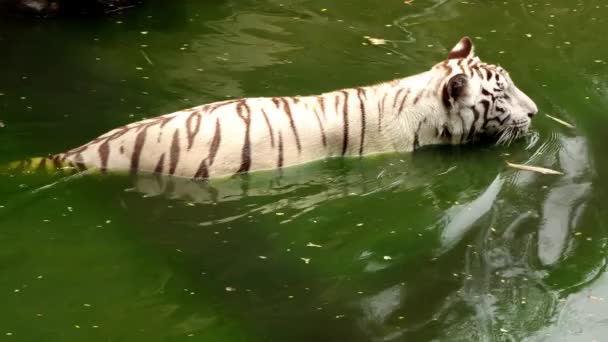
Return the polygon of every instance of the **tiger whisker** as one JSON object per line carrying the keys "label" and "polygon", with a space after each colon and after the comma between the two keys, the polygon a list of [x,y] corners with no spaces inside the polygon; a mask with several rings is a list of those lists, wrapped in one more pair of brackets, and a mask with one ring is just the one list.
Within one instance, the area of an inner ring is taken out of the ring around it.
{"label": "tiger whisker", "polygon": [[508,141],[509,141],[512,134],[513,128],[510,126],[509,126],[500,133],[500,136],[496,143],[498,145],[506,145]]}

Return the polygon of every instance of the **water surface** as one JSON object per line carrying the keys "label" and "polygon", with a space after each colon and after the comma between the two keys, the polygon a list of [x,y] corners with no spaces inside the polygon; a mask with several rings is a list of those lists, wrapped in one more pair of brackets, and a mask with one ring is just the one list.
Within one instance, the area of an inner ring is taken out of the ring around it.
{"label": "water surface", "polygon": [[[2,19],[0,26],[0,117],[0,163],[67,150],[121,124],[212,101],[245,96],[302,95],[376,82],[420,72],[441,60],[463,34],[473,37],[481,59],[505,66],[519,86],[535,100],[541,110],[529,139],[504,147],[425,148],[415,153],[319,162],[286,170],[282,176],[269,172],[203,184],[171,178],[86,175],[66,178],[47,175],[0,174],[0,337],[22,341],[315,341],[599,341],[608,338],[608,280],[606,270],[608,157],[602,147],[608,143],[608,49],[602,36],[607,26],[608,5],[598,0],[533,2],[393,1],[322,2],[318,1],[190,1],[149,1],[141,7],[101,19],[70,18],[35,21]],[[558,169],[563,176],[546,176],[507,168],[505,160]],[[364,35],[389,39],[387,46],[366,46]],[[547,113],[574,124],[573,130],[545,117]]]}

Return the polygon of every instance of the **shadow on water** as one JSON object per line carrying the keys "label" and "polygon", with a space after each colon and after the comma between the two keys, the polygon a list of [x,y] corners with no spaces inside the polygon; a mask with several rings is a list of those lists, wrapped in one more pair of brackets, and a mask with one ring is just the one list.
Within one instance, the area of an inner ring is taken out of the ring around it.
{"label": "shadow on water", "polygon": [[[183,221],[182,226],[201,226],[190,234],[167,234],[166,229],[150,230],[149,226],[140,233],[167,251],[179,249],[191,269],[185,273],[197,274],[194,269],[214,270],[220,283],[239,284],[259,300],[253,306],[231,303],[235,311],[256,319],[256,324],[277,333],[272,339],[298,335],[302,339],[328,337],[325,329],[285,327],[286,321],[317,322],[319,327],[333,324],[336,336],[350,336],[350,340],[373,338],[382,340],[409,339],[423,340],[448,336],[484,340],[506,335],[515,341],[525,337],[527,332],[542,328],[559,310],[561,298],[572,288],[587,287],[605,267],[601,250],[607,238],[593,241],[585,237],[605,235],[591,232],[582,224],[590,214],[585,209],[593,199],[589,154],[585,138],[558,134],[544,143],[531,143],[529,163],[552,166],[563,171],[564,176],[548,177],[520,171],[497,170],[494,179],[489,179],[489,173],[476,174],[470,164],[485,159],[500,159],[495,148],[424,151],[411,155],[377,157],[372,161],[331,161],[286,171],[283,175],[253,175],[244,179],[232,179],[204,185],[179,179],[154,177],[137,179],[135,189],[140,192],[199,203],[209,211],[209,219],[198,223]],[[417,212],[418,218],[384,218],[375,223],[387,228],[361,229],[350,217],[359,202],[373,208],[373,201],[393,206],[395,211]],[[591,264],[565,283],[560,278],[561,267],[576,258],[580,249],[596,249],[598,264]],[[306,268],[301,252],[312,241],[319,243],[326,252],[319,255],[325,265]],[[325,210],[340,210],[346,200],[351,208],[341,219],[323,222]],[[228,258],[212,254],[220,242],[233,245],[227,249],[240,251]],[[387,257],[379,257],[393,233],[403,244],[390,246]],[[280,224],[290,223],[290,229],[268,231],[264,226],[278,220]],[[263,251],[276,264],[261,263],[256,251]],[[164,211],[159,217],[188,216]],[[434,224],[416,225],[435,215]],[[210,230],[223,238],[209,240]],[[251,283],[254,273],[264,280]],[[527,191],[532,187],[546,190],[538,193]],[[290,296],[300,297],[303,291],[305,299],[293,301]],[[442,194],[447,188],[456,198]],[[143,205],[138,199],[127,205]],[[526,311],[526,321],[517,319]],[[302,310],[292,311],[295,302]],[[429,184],[429,174],[437,177]]]}
{"label": "shadow on water", "polygon": [[[63,183],[78,192],[99,181],[109,186],[97,201],[117,202],[126,223],[154,253],[166,256],[174,273],[162,281],[163,292],[181,287],[205,295],[184,301],[178,296],[172,299],[181,303],[170,315],[172,320],[182,322],[181,329],[200,335],[223,326],[217,315],[234,322],[242,322],[247,331],[261,331],[270,341],[296,337],[300,340],[320,339],[377,340],[426,340],[451,337],[462,339],[489,340],[506,336],[516,341],[539,329],[558,313],[561,299],[573,288],[586,288],[604,268],[603,256],[591,258],[598,261],[579,269],[579,277],[560,279],[564,266],[578,258],[581,249],[601,254],[605,233],[590,232],[584,223],[594,214],[586,209],[594,199],[588,147],[584,137],[556,134],[542,142],[538,138],[507,149],[488,146],[426,149],[413,154],[376,156],[360,160],[330,160],[287,169],[280,173],[267,172],[206,182],[143,174],[133,179],[117,176],[84,176]],[[561,169],[565,175],[548,177],[501,167],[494,172],[480,171],[475,164],[498,165],[503,158],[517,158],[528,155],[530,163]],[[392,216],[370,217],[359,213],[372,210],[396,213]],[[201,319],[201,306],[215,307]],[[34,197],[47,191],[62,192],[55,188],[41,190]],[[529,192],[529,188],[541,188],[545,191]],[[519,319],[524,311],[526,320]]]}
{"label": "shadow on water", "polygon": [[[181,261],[175,267],[186,268],[184,274],[212,274],[215,287],[214,296],[223,296],[225,285],[237,289],[228,303],[242,319],[273,333],[270,341],[297,336],[299,340],[330,339],[366,340],[371,336],[433,335],[433,318],[443,297],[436,287],[433,291],[436,301],[428,301],[424,308],[418,302],[427,291],[411,283],[411,279],[421,278],[425,281],[439,281],[456,266],[451,262],[443,266],[432,254],[440,222],[428,227],[423,222],[437,215],[455,200],[441,191],[459,192],[462,199],[476,195],[490,180],[467,167],[473,160],[497,158],[493,150],[463,149],[429,150],[414,154],[378,156],[363,160],[333,160],[285,170],[282,175],[260,174],[202,184],[180,179],[150,176],[137,179],[132,195],[143,192],[147,198],[130,197],[125,206],[136,212],[146,210],[155,214],[139,233],[168,254],[179,249]],[[417,217],[404,222],[401,215],[376,218],[369,222],[356,213],[362,209],[374,210],[374,206],[396,212],[418,211]],[[203,203],[194,205],[207,219],[196,222],[189,220],[191,209],[187,203]],[[167,231],[166,226],[151,224],[158,219],[170,218],[180,223],[172,226],[180,230]],[[166,207],[165,197],[186,201],[186,205],[180,209]],[[444,177],[436,182],[428,183],[429,173]],[[199,306],[195,303],[183,307],[185,315]],[[445,291],[450,294],[450,282],[444,282]],[[420,267],[422,260],[427,259],[428,267]],[[403,245],[394,245],[393,238],[401,241]],[[401,316],[409,317],[404,324]],[[205,282],[196,277],[193,282]],[[313,322],[302,325],[297,322]]]}
{"label": "shadow on water", "polygon": [[[564,297],[590,285],[604,270],[605,233],[585,224],[597,214],[587,208],[594,207],[593,172],[586,138],[555,133],[545,139],[536,137],[508,148],[488,146],[425,149],[412,154],[373,156],[365,159],[329,160],[275,172],[267,172],[206,182],[144,174],[136,177],[83,175],[61,180],[46,188],[29,183],[30,190],[22,198],[30,204],[71,189],[75,199],[84,195],[93,183],[103,182],[108,188],[97,195],[96,202],[118,203],[111,208],[139,238],[153,254],[166,256],[172,270],[161,282],[162,292],[175,293],[180,286],[200,295],[185,301],[176,296],[179,306],[168,316],[184,331],[201,335],[226,328],[224,321],[239,322],[246,331],[262,331],[269,340],[280,340],[296,336],[298,340],[425,340],[448,338],[483,340],[507,338],[515,341],[528,336],[528,332],[541,330],[560,310]],[[502,159],[523,158],[532,164],[555,168],[565,173],[560,176],[545,176],[501,167],[491,173],[483,167],[497,167]],[[596,254],[587,265],[577,261],[582,252]],[[389,216],[371,217],[360,213],[374,211],[393,213]],[[25,203],[13,200],[12,211],[25,211]],[[36,176],[17,175],[16,182]],[[570,268],[571,262],[577,264],[576,278]],[[212,307],[201,318],[201,306]],[[544,189],[532,193],[529,188]]]}

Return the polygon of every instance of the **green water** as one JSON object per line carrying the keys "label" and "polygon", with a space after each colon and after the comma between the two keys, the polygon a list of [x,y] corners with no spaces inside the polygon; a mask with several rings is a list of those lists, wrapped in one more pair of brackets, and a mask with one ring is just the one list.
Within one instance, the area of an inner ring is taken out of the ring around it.
{"label": "green water", "polygon": [[[608,157],[603,147],[608,143],[608,49],[604,33],[608,23],[608,4],[600,0],[528,2],[416,0],[410,5],[395,1],[158,1],[104,19],[0,20],[0,121],[0,163],[66,150],[124,123],[199,104],[233,97],[307,94],[380,81],[424,71],[442,58],[463,34],[473,37],[481,59],[506,66],[519,87],[532,97],[540,108],[531,137],[507,147],[480,146],[424,149],[410,154],[321,162],[286,170],[282,178],[270,172],[207,184],[164,178],[90,175],[69,177],[0,174],[0,340],[33,341],[597,341],[608,339],[608,277],[605,272],[608,233]],[[546,176],[507,168],[504,160],[559,169],[563,176]],[[392,40],[385,46],[364,45],[364,35]],[[573,130],[545,117],[552,114],[577,126]]]}

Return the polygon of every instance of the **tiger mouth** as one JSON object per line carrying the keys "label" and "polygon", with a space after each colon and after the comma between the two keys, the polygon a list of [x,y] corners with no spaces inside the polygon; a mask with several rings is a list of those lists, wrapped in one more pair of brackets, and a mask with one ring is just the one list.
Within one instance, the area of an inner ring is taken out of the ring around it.
{"label": "tiger mouth", "polygon": [[496,141],[496,145],[504,145],[508,146],[514,141],[519,139],[523,137],[528,133],[530,124],[526,122],[520,124],[510,125],[495,134]]}

